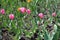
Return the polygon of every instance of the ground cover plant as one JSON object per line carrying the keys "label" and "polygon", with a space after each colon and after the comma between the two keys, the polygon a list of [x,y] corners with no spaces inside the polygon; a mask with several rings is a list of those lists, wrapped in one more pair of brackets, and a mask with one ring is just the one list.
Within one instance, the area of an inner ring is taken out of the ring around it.
{"label": "ground cover plant", "polygon": [[60,40],[60,0],[0,0],[0,40]]}

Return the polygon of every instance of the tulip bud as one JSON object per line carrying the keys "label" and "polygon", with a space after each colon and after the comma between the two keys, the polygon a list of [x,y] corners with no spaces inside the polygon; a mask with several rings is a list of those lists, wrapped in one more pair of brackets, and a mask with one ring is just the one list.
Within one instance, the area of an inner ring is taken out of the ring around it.
{"label": "tulip bud", "polygon": [[44,14],[43,13],[39,13],[38,15],[41,19],[44,18]]}
{"label": "tulip bud", "polygon": [[55,11],[53,14],[52,12],[52,16],[55,17],[56,15]]}
{"label": "tulip bud", "polygon": [[23,13],[25,13],[26,12],[26,8],[25,7],[22,7],[18,9]]}
{"label": "tulip bud", "polygon": [[30,1],[32,0],[27,0],[28,3],[32,2]]}
{"label": "tulip bud", "polygon": [[12,21],[14,18],[14,14],[10,14],[9,17]]}
{"label": "tulip bud", "polygon": [[28,9],[26,10],[27,14],[30,14],[32,12],[30,11],[32,10]]}
{"label": "tulip bud", "polygon": [[20,11],[20,8],[16,9],[19,11]]}
{"label": "tulip bud", "polygon": [[0,14],[5,14],[5,10],[3,9],[2,8],[0,12],[2,13]]}

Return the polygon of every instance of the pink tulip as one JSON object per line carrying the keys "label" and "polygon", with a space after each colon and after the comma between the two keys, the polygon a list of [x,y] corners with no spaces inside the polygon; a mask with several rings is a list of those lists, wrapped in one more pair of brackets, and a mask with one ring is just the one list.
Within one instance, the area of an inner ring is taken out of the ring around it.
{"label": "pink tulip", "polygon": [[24,13],[26,12],[26,8],[25,7],[21,7],[20,10],[23,14]]}
{"label": "pink tulip", "polygon": [[53,14],[52,12],[52,16],[55,17],[56,15],[55,11]]}
{"label": "pink tulip", "polygon": [[5,10],[3,9],[2,8],[0,12],[2,13],[0,14],[5,14]]}
{"label": "pink tulip", "polygon": [[32,10],[28,9],[26,10],[27,14],[30,14],[32,12],[30,11]]}
{"label": "pink tulip", "polygon": [[14,18],[14,14],[10,14],[9,17],[12,21]]}
{"label": "pink tulip", "polygon": [[41,19],[44,18],[44,14],[43,13],[39,13],[38,15]]}

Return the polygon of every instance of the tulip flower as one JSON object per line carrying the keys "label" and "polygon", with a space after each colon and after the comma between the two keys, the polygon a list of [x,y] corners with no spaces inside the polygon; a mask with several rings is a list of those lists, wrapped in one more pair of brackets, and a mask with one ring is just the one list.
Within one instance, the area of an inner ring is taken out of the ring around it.
{"label": "tulip flower", "polygon": [[53,14],[52,12],[52,16],[55,17],[56,15],[55,11]]}
{"label": "tulip flower", "polygon": [[31,0],[27,0],[28,3],[32,1]]}
{"label": "tulip flower", "polygon": [[18,8],[19,11],[21,11],[21,13],[25,13],[26,12],[26,8],[24,7]]}
{"label": "tulip flower", "polygon": [[44,18],[44,14],[43,13],[39,13],[38,15],[41,19]]}
{"label": "tulip flower", "polygon": [[0,14],[5,14],[5,10],[3,9],[2,8],[0,12],[2,13]]}
{"label": "tulip flower", "polygon": [[26,10],[27,14],[30,14],[32,12],[30,11],[32,10],[28,9]]}
{"label": "tulip flower", "polygon": [[14,14],[10,14],[9,17],[9,19],[13,20],[14,18]]}

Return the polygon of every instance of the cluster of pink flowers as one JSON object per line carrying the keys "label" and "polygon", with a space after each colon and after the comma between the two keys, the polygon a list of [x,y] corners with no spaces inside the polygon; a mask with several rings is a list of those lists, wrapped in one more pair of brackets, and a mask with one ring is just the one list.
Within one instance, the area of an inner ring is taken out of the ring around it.
{"label": "cluster of pink flowers", "polygon": [[[41,19],[44,18],[44,14],[43,13],[39,13],[38,15]],[[54,17],[57,15],[54,11],[52,14],[53,18]]]}
{"label": "cluster of pink flowers", "polygon": [[[13,20],[14,18],[14,14],[9,14],[9,19]],[[3,16],[5,13],[5,9],[1,9],[0,12]]]}
{"label": "cluster of pink flowers", "polygon": [[[20,10],[18,11],[21,11],[24,15],[25,11],[28,15],[29,14],[31,13],[31,10],[29,9],[24,8],[26,7],[22,7],[18,9]],[[10,13],[12,14],[9,14],[9,19],[13,20],[14,18],[14,14]],[[1,14],[5,14],[5,9],[1,9],[0,12]]]}
{"label": "cluster of pink flowers", "polygon": [[23,14],[26,12],[28,14],[32,13],[31,12],[31,10],[29,9],[24,8],[26,7],[22,7],[17,9]]}
{"label": "cluster of pink flowers", "polygon": [[[31,10],[29,9],[24,8],[26,7],[22,7],[17,9],[23,14],[26,12],[28,14],[32,13],[31,12]],[[43,13],[39,13],[38,15],[41,19],[44,18],[44,14]],[[14,14],[9,14],[9,19],[13,20],[14,18]],[[0,13],[4,15],[5,13],[5,9],[1,9],[0,12]],[[55,17],[56,15],[55,11],[53,14],[52,12],[52,16]]]}

